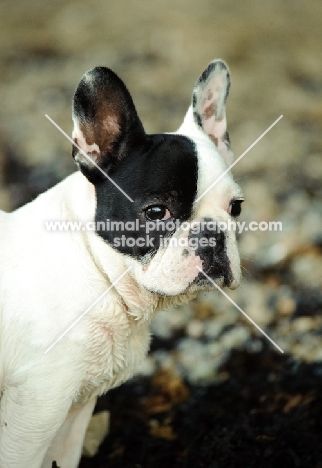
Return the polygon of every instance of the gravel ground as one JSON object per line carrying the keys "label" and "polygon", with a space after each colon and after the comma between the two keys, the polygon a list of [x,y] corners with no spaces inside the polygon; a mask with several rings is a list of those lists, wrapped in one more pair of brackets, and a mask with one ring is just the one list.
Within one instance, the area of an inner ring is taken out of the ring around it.
{"label": "gravel ground", "polygon": [[0,208],[9,211],[27,202],[74,170],[69,143],[43,116],[46,112],[70,134],[72,127],[70,114],[72,94],[82,74],[94,65],[107,65],[123,78],[130,89],[147,132],[172,131],[179,125],[188,106],[194,81],[210,60],[217,57],[225,59],[231,68],[232,85],[226,114],[234,152],[238,156],[283,113],[283,118],[234,168],[233,173],[246,195],[241,221],[282,221],[282,232],[248,231],[240,235],[239,244],[243,261],[244,281],[238,290],[227,293],[285,351],[283,355],[258,332],[226,298],[215,292],[202,295],[188,306],[159,313],[154,322],[151,352],[135,379],[110,393],[99,402],[98,410],[111,409],[111,431],[96,458],[83,460],[81,467],[220,467],[259,466],[322,467],[321,438],[322,308],[322,207],[321,203],[322,187],[322,61],[322,4],[320,0],[220,1],[203,0],[143,2],[88,0],[78,2],[55,0],[50,2],[1,0],[0,9]]}

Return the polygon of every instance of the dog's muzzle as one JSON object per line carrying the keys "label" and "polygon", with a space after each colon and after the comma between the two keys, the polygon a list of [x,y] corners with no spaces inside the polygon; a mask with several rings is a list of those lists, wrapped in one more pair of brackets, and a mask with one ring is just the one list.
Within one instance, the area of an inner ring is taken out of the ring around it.
{"label": "dog's muzzle", "polygon": [[[195,254],[199,256],[202,262],[203,271],[213,280],[220,278],[224,279],[223,280],[222,286],[230,286],[233,280],[233,277],[226,248],[226,234],[216,223],[208,219],[206,219],[200,223],[200,229],[192,229],[189,235],[189,242],[193,247],[195,251]],[[197,283],[205,281],[205,277],[201,272],[196,279]]]}

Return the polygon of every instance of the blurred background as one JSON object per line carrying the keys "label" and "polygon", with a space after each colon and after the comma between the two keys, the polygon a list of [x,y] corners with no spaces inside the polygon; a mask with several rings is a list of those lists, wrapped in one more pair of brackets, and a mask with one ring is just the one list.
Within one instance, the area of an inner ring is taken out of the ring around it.
{"label": "blurred background", "polygon": [[[283,119],[233,168],[233,174],[245,193],[241,222],[282,220],[282,232],[244,232],[239,240],[244,276],[241,288],[229,294],[286,352],[283,356],[219,293],[204,294],[188,306],[160,313],[154,320],[152,349],[137,378],[101,401],[101,409],[115,407],[119,410],[112,420],[111,434],[94,460],[83,460],[83,466],[122,466],[237,466],[243,456],[247,466],[271,466],[282,461],[287,466],[321,466],[321,450],[317,441],[322,432],[318,417],[322,409],[319,397],[322,374],[322,290],[322,204],[322,60],[322,4],[320,0],[243,0],[161,0],[152,3],[143,0],[23,1],[0,0],[0,209],[9,211],[27,202],[75,170],[69,143],[45,117],[47,113],[70,135],[72,130],[71,103],[74,90],[84,72],[95,65],[107,65],[124,80],[132,95],[147,132],[174,131],[180,124],[189,105],[193,85],[208,63],[215,58],[223,58],[231,68],[232,86],[227,105],[228,128],[236,158],[244,151],[283,113]],[[267,415],[265,422],[251,417],[252,411]],[[130,400],[135,411],[126,414],[123,403]]]}

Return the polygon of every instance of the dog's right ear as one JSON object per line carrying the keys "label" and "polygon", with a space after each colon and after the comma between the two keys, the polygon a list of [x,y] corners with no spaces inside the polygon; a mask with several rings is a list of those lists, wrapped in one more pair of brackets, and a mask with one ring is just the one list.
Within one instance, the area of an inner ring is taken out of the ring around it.
{"label": "dog's right ear", "polygon": [[189,132],[193,131],[194,126],[203,131],[213,142],[216,146],[219,152],[226,161],[229,166],[232,163],[234,156],[230,146],[229,135],[227,131],[226,112],[226,101],[230,87],[230,73],[227,64],[221,59],[211,61],[197,81],[193,90],[192,104],[178,132],[187,133],[187,127]]}
{"label": "dog's right ear", "polygon": [[101,171],[106,172],[126,157],[134,146],[144,139],[145,133],[141,122],[138,116],[130,94],[123,82],[116,74],[106,67],[97,67],[84,74],[74,94],[73,109],[73,116],[74,128],[72,136],[77,145],[73,146],[73,157],[83,173],[93,184],[105,178]]}

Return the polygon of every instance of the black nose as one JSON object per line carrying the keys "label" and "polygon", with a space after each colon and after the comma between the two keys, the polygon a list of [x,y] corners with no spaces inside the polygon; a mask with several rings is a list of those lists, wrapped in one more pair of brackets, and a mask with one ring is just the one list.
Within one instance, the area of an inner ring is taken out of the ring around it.
{"label": "black nose", "polygon": [[216,277],[223,273],[222,256],[225,250],[225,234],[215,222],[202,222],[194,227],[192,227],[189,236],[189,244],[194,249],[196,254],[201,258],[204,272]]}

